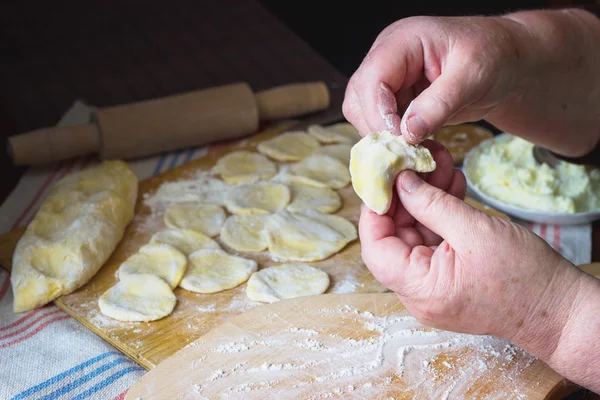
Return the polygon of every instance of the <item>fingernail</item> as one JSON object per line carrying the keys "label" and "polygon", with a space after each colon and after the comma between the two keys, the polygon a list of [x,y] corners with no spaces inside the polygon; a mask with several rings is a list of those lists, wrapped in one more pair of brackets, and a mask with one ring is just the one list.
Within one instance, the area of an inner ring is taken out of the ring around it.
{"label": "fingernail", "polygon": [[424,120],[418,115],[413,115],[407,119],[407,129],[411,136],[415,138],[421,139],[427,137],[427,127]]}
{"label": "fingernail", "polygon": [[414,171],[406,171],[402,173],[401,183],[402,189],[407,192],[411,193],[415,191],[422,185],[423,181]]}

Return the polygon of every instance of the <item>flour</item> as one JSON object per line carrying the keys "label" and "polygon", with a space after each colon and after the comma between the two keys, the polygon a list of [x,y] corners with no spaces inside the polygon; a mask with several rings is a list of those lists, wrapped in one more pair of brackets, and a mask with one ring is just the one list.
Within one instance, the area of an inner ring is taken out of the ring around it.
{"label": "flour", "polygon": [[[423,327],[413,316],[399,315],[380,317],[369,311],[363,311],[350,306],[306,311],[319,314],[331,321],[331,327],[352,324],[352,328],[335,333],[328,332],[329,326],[321,328],[294,326],[269,334],[269,339],[254,340],[254,333],[227,339],[212,347],[208,353],[229,354],[233,368],[222,362],[214,363],[220,367],[207,376],[206,381],[201,382],[201,394],[210,398],[237,399],[265,399],[277,393],[278,398],[386,398],[384,393],[398,392],[410,397],[447,398],[451,397],[478,396],[478,390],[474,383],[479,382],[483,388],[486,382],[497,382],[497,392],[488,393],[490,397],[507,398],[519,398],[523,396],[519,389],[519,376],[536,360],[517,347],[503,340],[488,336],[460,334]],[[360,332],[360,338],[342,336],[350,332]],[[275,320],[281,320],[275,315],[269,315]]]}

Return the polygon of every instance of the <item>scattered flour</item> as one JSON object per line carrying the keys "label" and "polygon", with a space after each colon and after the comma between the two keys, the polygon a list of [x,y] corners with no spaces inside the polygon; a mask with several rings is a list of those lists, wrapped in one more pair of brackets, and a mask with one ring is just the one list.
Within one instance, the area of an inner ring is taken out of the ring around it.
{"label": "scattered flour", "polygon": [[246,335],[229,342],[224,342],[211,349],[211,353],[228,353],[228,363],[213,357],[214,365],[220,366],[200,384],[199,393],[210,398],[235,399],[268,399],[276,392],[278,398],[386,398],[393,391],[406,395],[445,399],[451,397],[478,396],[475,382],[484,383],[496,380],[499,393],[488,393],[499,398],[520,398],[524,396],[519,390],[519,375],[536,360],[517,347],[503,340],[488,336],[460,334],[426,328],[411,316],[401,315],[382,317],[347,306],[306,312],[318,312],[332,320],[332,327],[344,323],[358,324],[357,330],[369,336],[359,339],[321,330],[293,327],[272,333],[266,340],[251,340]]}

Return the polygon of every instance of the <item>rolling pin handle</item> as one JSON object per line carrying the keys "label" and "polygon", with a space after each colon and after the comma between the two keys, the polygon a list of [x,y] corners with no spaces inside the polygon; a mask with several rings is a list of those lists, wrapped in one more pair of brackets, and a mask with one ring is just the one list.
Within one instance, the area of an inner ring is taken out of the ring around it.
{"label": "rolling pin handle", "polygon": [[14,164],[18,166],[23,165],[39,165],[91,154],[97,153],[100,149],[101,144],[98,130],[95,125],[75,125],[75,126],[52,128],[44,128],[12,136],[8,138],[7,151]]}
{"label": "rolling pin handle", "polygon": [[300,83],[284,85],[255,93],[255,97],[257,104],[260,121],[285,119],[300,116],[327,109],[330,105],[330,93],[328,88],[325,83],[321,81],[316,82]]}

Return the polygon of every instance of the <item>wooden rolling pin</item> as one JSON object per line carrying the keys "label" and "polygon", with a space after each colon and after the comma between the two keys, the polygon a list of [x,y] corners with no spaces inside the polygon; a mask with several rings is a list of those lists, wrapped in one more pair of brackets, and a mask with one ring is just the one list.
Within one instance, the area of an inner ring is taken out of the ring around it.
{"label": "wooden rolling pin", "polygon": [[90,124],[59,128],[55,127],[44,128],[8,137],[8,152],[15,165],[38,165],[90,154],[98,154],[103,159],[129,159],[181,148],[206,144],[211,142],[236,138],[256,132],[261,121],[281,119],[296,117],[327,109],[330,104],[330,93],[324,82],[310,82],[285,85],[255,93],[247,83],[237,83],[139,102],[102,108],[96,111]]}

